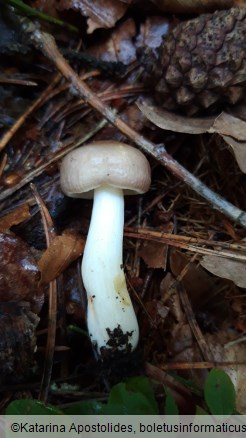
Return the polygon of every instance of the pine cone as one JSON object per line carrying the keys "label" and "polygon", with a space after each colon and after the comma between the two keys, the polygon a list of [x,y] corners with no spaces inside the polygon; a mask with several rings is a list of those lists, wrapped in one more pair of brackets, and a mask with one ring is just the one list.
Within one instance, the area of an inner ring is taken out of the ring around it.
{"label": "pine cone", "polygon": [[159,50],[159,57],[154,64],[152,59],[147,67],[151,77],[152,87],[155,80],[155,93],[158,104],[169,109],[174,109],[185,107],[185,111],[193,114],[204,108],[208,108],[212,111],[223,108],[223,104],[228,103],[234,104],[242,98],[246,81],[246,9],[240,8],[232,8],[225,11],[218,11],[212,14],[204,14],[195,19],[183,22],[175,27],[165,38]]}

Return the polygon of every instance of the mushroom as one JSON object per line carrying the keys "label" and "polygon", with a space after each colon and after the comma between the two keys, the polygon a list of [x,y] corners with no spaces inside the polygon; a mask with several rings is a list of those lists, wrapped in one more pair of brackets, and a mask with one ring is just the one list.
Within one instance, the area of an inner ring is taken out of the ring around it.
{"label": "mushroom", "polygon": [[92,215],[82,261],[82,276],[88,299],[87,316],[87,323],[89,335],[98,355],[104,357],[117,352],[130,352],[136,348],[139,336],[139,330],[136,315],[127,289],[122,260],[123,244],[124,210],[124,195],[141,194],[149,190],[151,174],[149,163],[144,155],[137,149],[126,144],[113,141],[98,141],[79,148],[73,151],[66,156],[61,165],[61,186],[64,193],[69,196],[89,199],[94,196]]}

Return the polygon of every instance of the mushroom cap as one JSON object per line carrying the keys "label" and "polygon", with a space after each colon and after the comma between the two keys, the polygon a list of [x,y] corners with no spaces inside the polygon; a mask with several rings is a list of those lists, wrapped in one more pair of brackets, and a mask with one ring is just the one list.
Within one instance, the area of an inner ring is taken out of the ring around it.
{"label": "mushroom cap", "polygon": [[123,189],[126,194],[140,194],[148,191],[151,181],[151,172],[149,163],[144,154],[137,149],[126,144],[114,141],[99,141],[81,147],[72,151],[63,159],[60,170],[61,186],[64,193],[69,196],[89,199],[93,197],[93,190],[101,186],[111,186]]}

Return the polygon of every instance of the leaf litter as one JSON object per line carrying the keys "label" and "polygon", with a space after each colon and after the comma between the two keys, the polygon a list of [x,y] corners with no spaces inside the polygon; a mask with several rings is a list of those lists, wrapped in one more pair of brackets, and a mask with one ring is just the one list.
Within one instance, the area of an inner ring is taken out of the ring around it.
{"label": "leaf litter", "polygon": [[245,140],[246,142],[246,122],[239,118],[225,112],[222,113],[217,116],[204,118],[186,117],[166,111],[160,108],[149,105],[145,102],[139,102],[138,106],[145,116],[153,123],[157,126],[162,129],[178,132],[197,135],[202,133],[219,134],[233,150],[236,159],[241,170],[245,173],[246,153]]}

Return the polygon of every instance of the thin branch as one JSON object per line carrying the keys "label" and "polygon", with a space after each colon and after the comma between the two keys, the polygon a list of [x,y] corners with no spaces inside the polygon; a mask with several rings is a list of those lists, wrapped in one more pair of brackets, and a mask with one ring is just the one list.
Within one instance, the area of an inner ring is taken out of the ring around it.
{"label": "thin branch", "polygon": [[0,144],[0,151],[4,149],[7,144],[23,124],[27,118],[28,117],[40,106],[51,91],[58,82],[60,79],[60,74],[58,74],[50,84],[44,91],[31,105],[16,121],[12,127],[5,133],[1,139]]}
{"label": "thin branch", "polygon": [[[212,255],[238,261],[245,262],[246,260],[246,245],[242,243],[233,243],[205,240],[207,239],[201,239],[185,236],[166,233],[149,229],[137,229],[128,227],[124,227],[124,235],[132,238],[150,241],[154,241],[167,244],[178,248],[182,248],[199,254]],[[206,247],[208,246],[212,246],[212,249]]]}
{"label": "thin branch", "polygon": [[69,152],[88,140],[105,126],[107,122],[105,119],[101,119],[99,122],[95,123],[94,127],[87,132],[82,136],[78,142],[69,144],[60,150],[51,158],[28,173],[16,184],[12,187],[5,190],[0,193],[0,201],[3,201],[30,182],[35,178],[41,174],[47,168],[52,164],[56,162]]}
{"label": "thin branch", "polygon": [[159,147],[146,139],[135,131],[116,115],[114,111],[108,106],[103,103],[78,76],[63,57],[56,45],[54,38],[49,34],[36,29],[32,23],[26,27],[26,20],[22,26],[23,31],[28,33],[30,40],[36,48],[42,51],[44,55],[48,57],[51,61],[68,81],[71,85],[70,91],[75,95],[84,98],[86,102],[104,116],[112,124],[148,154],[152,156],[174,174],[177,178],[181,180],[191,187],[195,192],[204,198],[215,208],[232,220],[246,228],[246,213],[232,204],[210,189],[197,178],[189,172],[168,154],[163,146]]}
{"label": "thin branch", "polygon": [[[49,306],[48,329],[47,340],[46,344],[45,355],[45,359],[42,378],[40,390],[39,395],[39,399],[44,402],[47,402],[48,394],[50,386],[53,364],[56,336],[57,300],[57,284],[55,279],[49,283]],[[46,238],[46,243],[48,248],[55,237],[54,226],[48,210],[46,206],[40,196],[34,184],[31,184],[31,188],[36,201],[40,210]]]}
{"label": "thin branch", "polygon": [[246,366],[246,363],[241,361],[240,362],[236,361],[227,361],[223,362],[211,361],[213,362],[205,361],[202,361],[198,362],[179,362],[181,363],[176,362],[166,363],[159,365],[161,370],[175,370],[196,369],[208,369],[216,367],[217,368],[223,368],[239,366]]}
{"label": "thin branch", "polygon": [[[204,360],[211,362],[213,361],[213,354],[210,346],[206,343],[205,338],[196,320],[187,292],[182,283],[181,283],[177,277],[174,281],[185,313],[190,327],[199,347]],[[180,276],[182,275],[182,271],[179,275]]]}

